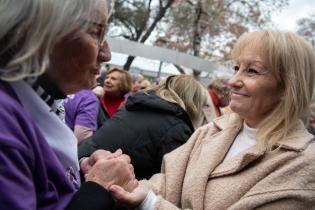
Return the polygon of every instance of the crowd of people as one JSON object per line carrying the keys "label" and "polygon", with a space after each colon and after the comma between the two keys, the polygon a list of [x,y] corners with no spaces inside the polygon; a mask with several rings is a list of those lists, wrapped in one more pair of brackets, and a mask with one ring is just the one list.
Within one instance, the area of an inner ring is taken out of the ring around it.
{"label": "crowd of people", "polygon": [[139,91],[129,96],[127,102],[110,120],[106,121],[100,129],[91,137],[83,142],[79,146],[79,158],[88,156],[98,149],[103,149],[114,152],[118,149],[122,149],[124,153],[130,156],[134,171],[137,179],[149,178],[154,174],[159,172],[164,154],[168,153],[186,142],[193,132],[199,126],[198,123],[202,116],[202,108],[209,104],[209,96],[205,88],[198,82],[190,76],[186,75],[174,76],[169,77],[158,86],[148,91]]}
{"label": "crowd of people", "polygon": [[[172,75],[155,85],[139,74],[132,74],[117,67],[108,69],[100,88],[96,91],[97,79],[101,71],[101,63],[111,60],[111,51],[104,36],[107,29],[108,9],[107,0],[3,0],[0,4],[0,41],[1,45],[0,54],[0,209],[21,210],[65,210],[98,210],[125,209],[158,210],[187,209],[197,210],[226,209],[315,209],[315,143],[314,139],[315,115],[312,95],[315,83],[315,54],[310,44],[296,33],[271,29],[260,30],[243,34],[236,42],[231,53],[234,73],[230,78],[219,78],[212,80],[206,88],[190,75]],[[60,101],[63,101],[64,114],[60,108]]]}

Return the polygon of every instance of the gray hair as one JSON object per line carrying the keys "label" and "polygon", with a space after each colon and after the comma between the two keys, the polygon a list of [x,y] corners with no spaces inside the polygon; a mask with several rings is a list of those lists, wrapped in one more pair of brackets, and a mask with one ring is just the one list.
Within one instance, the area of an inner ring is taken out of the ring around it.
{"label": "gray hair", "polygon": [[96,9],[99,1],[85,0],[22,0],[1,0],[0,9],[0,24],[1,28],[0,33],[0,79],[10,81],[20,80],[24,78],[37,76],[43,73],[47,68],[49,64],[49,55],[57,42],[70,33],[83,28],[87,28],[88,20],[93,17],[93,9]]}
{"label": "gray hair", "polygon": [[142,81],[144,78],[142,74],[138,73],[130,73],[131,77],[133,83],[137,81]]}

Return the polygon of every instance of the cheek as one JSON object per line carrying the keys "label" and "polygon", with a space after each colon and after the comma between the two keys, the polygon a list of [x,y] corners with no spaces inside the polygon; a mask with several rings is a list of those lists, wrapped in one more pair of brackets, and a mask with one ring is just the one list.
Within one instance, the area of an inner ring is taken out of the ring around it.
{"label": "cheek", "polygon": [[279,103],[281,99],[280,95],[275,93],[276,92],[270,93],[270,92],[265,94],[265,97],[262,97],[260,101],[261,101],[261,105],[262,104],[266,107],[273,107],[273,108]]}
{"label": "cheek", "polygon": [[114,86],[115,89],[118,90],[120,89],[120,82],[118,81],[116,81],[113,86]]}
{"label": "cheek", "polygon": [[84,69],[86,68],[90,68],[96,66],[97,62],[98,52],[98,46],[93,40],[88,42],[88,40],[81,40],[76,46],[76,48],[73,48],[71,55],[73,61],[76,62],[77,66]]}
{"label": "cheek", "polygon": [[86,69],[86,68],[90,68],[95,67],[97,63],[98,51],[99,50],[98,45],[94,40],[90,38],[86,36],[81,36],[75,39],[65,40],[59,43],[53,51],[51,57],[52,66],[56,68],[61,68],[67,71],[82,71]]}
{"label": "cheek", "polygon": [[276,85],[272,85],[271,83],[271,85],[263,87],[259,90],[261,90],[260,92],[256,92],[257,96],[253,99],[252,104],[252,106],[256,108],[257,112],[268,112],[274,109],[280,101],[281,100],[281,96],[280,91],[277,87]]}

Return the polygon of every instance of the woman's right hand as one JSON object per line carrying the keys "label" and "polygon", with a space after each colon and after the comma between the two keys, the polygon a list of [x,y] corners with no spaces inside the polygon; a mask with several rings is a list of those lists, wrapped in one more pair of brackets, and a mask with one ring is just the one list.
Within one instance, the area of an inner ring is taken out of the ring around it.
{"label": "woman's right hand", "polygon": [[85,175],[85,181],[92,181],[97,183],[104,187],[108,191],[111,185],[117,185],[122,186],[125,190],[130,192],[134,190],[138,186],[138,182],[135,178],[134,170],[132,165],[130,163],[130,156],[123,154],[121,154],[121,151],[109,155],[108,153],[98,153],[98,155],[89,158],[94,163],[91,163],[91,167]]}
{"label": "woman's right hand", "polygon": [[[104,159],[108,160],[114,158],[116,158],[122,155],[123,155],[122,150],[120,149],[116,150],[113,154],[109,151],[104,150],[100,149],[102,150],[97,150],[89,157],[85,157],[81,158],[80,163],[80,167],[83,174],[87,174],[88,172],[97,161],[97,160]],[[130,163],[130,159],[129,162],[127,163]]]}
{"label": "woman's right hand", "polygon": [[146,198],[149,192],[149,189],[144,186],[139,185],[131,192],[129,192],[125,190],[121,187],[117,185],[112,185],[109,189],[109,191],[112,195],[115,200],[119,205],[129,208],[135,208],[139,206]]}

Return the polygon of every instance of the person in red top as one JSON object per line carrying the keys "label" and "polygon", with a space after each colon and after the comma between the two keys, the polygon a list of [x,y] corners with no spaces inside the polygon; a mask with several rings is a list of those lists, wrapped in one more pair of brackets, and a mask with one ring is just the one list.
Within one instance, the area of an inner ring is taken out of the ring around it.
{"label": "person in red top", "polygon": [[227,82],[228,82],[228,79],[223,78],[219,78],[214,80],[208,85],[208,91],[212,101],[213,108],[215,113],[215,117],[218,117],[222,115],[221,108],[227,107],[229,105],[230,97],[230,88]]}
{"label": "person in red top", "polygon": [[98,118],[98,127],[102,127],[100,126],[108,119],[112,117],[115,113],[126,101],[125,95],[129,92],[131,91],[132,81],[130,74],[126,71],[118,68],[113,68],[106,72],[106,77],[104,81],[104,93],[105,94],[100,97],[100,104],[101,104],[99,113]]}

